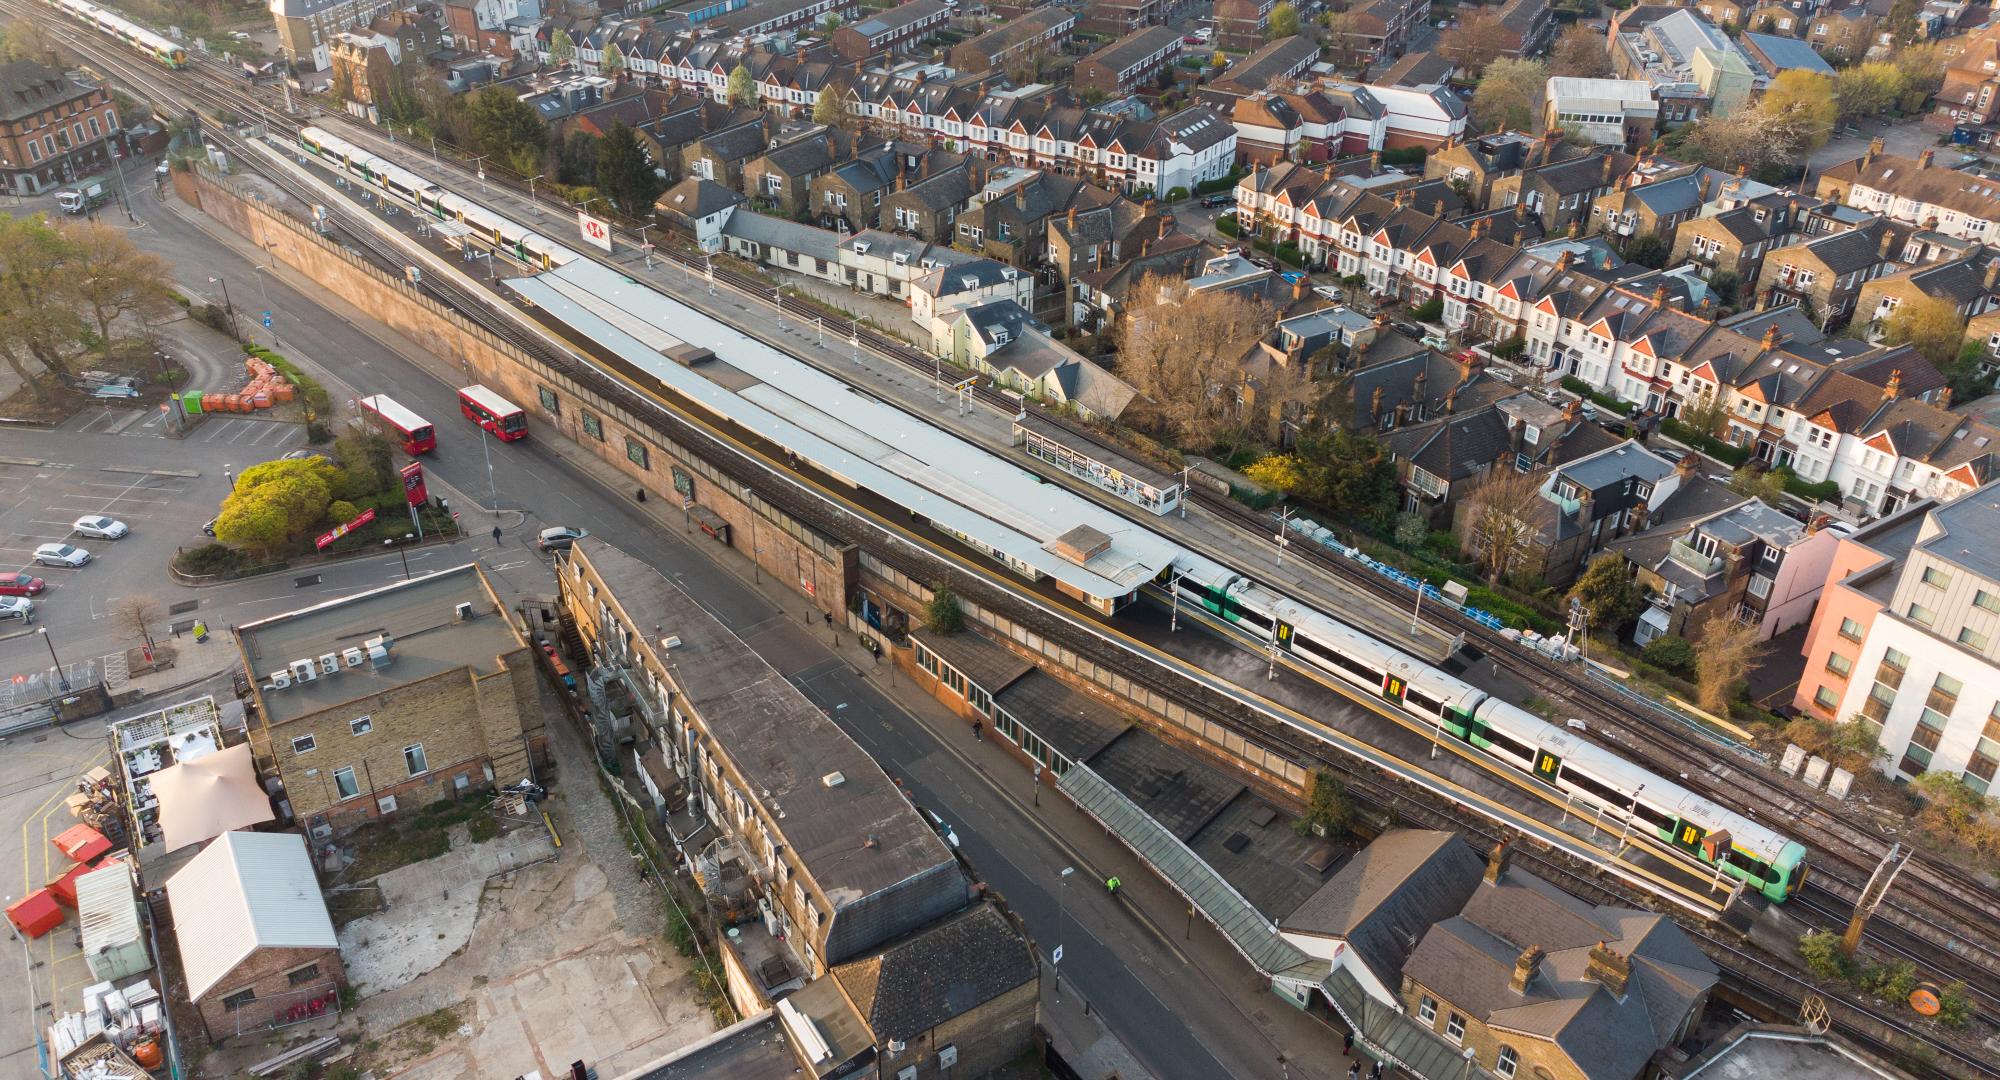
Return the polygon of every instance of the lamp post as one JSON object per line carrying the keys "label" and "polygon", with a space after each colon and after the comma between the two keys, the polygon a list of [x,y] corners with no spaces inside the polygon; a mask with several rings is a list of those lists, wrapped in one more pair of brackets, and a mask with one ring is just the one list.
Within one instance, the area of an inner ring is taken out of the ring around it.
{"label": "lamp post", "polygon": [[225,302],[225,310],[231,336],[242,340],[237,333],[233,310],[233,304],[230,299],[225,279],[212,275],[208,279],[209,283],[219,285],[224,296]]}
{"label": "lamp post", "polygon": [[225,479],[231,493],[233,493],[235,482],[235,477],[232,464],[225,464],[223,468]]}
{"label": "lamp post", "polygon": [[1066,904],[1067,879],[1074,874],[1074,867],[1066,867],[1061,870],[1059,877],[1059,900],[1058,921],[1056,938],[1057,942],[1052,964],[1055,975],[1055,1002],[1060,1004],[1060,964],[1063,952],[1063,933]]}
{"label": "lamp post", "polygon": [[[56,682],[60,687],[60,692],[66,694],[70,692],[71,687],[55,649],[47,627],[42,627],[37,630],[49,651],[56,676]],[[52,683],[51,699],[53,700],[54,692]]]}
{"label": "lamp post", "polygon": [[646,240],[646,232],[657,224],[656,222],[649,222],[641,226],[639,234],[639,239],[646,269],[650,271],[652,267],[652,245]]}
{"label": "lamp post", "polygon": [[531,206],[538,205],[536,199],[534,185],[539,181],[545,178],[547,174],[539,174],[528,179],[527,182],[530,189],[530,200]]}
{"label": "lamp post", "polygon": [[[497,514],[499,510],[496,485],[490,451],[489,432],[485,423],[480,423],[482,452],[489,481],[490,511]],[[462,358],[462,367],[469,382],[473,381],[474,377],[469,360]]]}
{"label": "lamp post", "polygon": [[406,581],[412,579],[405,544],[414,539],[414,534],[406,533],[403,538],[403,544],[399,544],[393,538],[384,540],[385,547],[393,548],[401,557]]}
{"label": "lamp post", "polygon": [[481,185],[482,193],[487,193],[488,189],[486,183],[486,179],[483,167],[483,163],[488,155],[480,155],[474,159],[474,165],[477,173],[477,177]]}

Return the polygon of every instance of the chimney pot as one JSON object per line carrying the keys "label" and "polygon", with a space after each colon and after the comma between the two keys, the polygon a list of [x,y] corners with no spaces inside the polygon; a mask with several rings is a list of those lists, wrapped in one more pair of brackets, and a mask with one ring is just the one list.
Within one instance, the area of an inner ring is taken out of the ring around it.
{"label": "chimney pot", "polygon": [[1517,994],[1525,994],[1546,952],[1539,946],[1530,945],[1519,954],[1510,983],[1510,989]]}
{"label": "chimney pot", "polygon": [[1921,169],[1927,169],[1931,167],[1935,156],[1935,151],[1931,149],[1925,149],[1920,154],[1918,160],[1918,167]]}
{"label": "chimney pot", "polygon": [[1891,256],[1891,252],[1894,246],[1896,235],[1894,231],[1885,227],[1879,243],[1879,255],[1881,259],[1888,260]]}
{"label": "chimney pot", "polygon": [[1938,392],[1937,404],[1943,408],[1949,408],[1951,404],[1952,394],[1951,387],[1948,385],[1941,388]]}
{"label": "chimney pot", "polygon": [[1525,223],[1527,219],[1527,204],[1522,201],[1517,201],[1514,206],[1514,215],[1517,222]]}
{"label": "chimney pot", "polygon": [[1381,415],[1383,397],[1385,392],[1384,387],[1378,385],[1373,392],[1370,409],[1371,421],[1379,423]]}
{"label": "chimney pot", "polygon": [[1882,400],[1886,402],[1892,402],[1898,399],[1900,395],[1900,389],[1901,369],[1894,369],[1883,391]]}
{"label": "chimney pot", "polygon": [[1490,854],[1487,866],[1484,872],[1484,880],[1489,884],[1498,884],[1503,880],[1510,863],[1511,855],[1511,845],[1504,839],[1497,843]]}

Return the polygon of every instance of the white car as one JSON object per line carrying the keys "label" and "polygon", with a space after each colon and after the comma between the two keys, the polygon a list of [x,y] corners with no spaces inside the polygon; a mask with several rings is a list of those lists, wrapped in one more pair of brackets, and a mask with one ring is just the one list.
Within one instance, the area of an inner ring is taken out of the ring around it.
{"label": "white car", "polygon": [[50,543],[37,546],[34,555],[34,562],[41,565],[69,567],[73,568],[80,567],[89,562],[92,557],[90,551],[65,543]]}
{"label": "white car", "polygon": [[959,838],[953,829],[940,816],[926,808],[923,812],[928,819],[937,835],[948,844],[951,848],[956,849],[960,846]]}
{"label": "white car", "polygon": [[0,596],[0,619],[20,618],[31,623],[35,606],[33,601],[24,597]]}
{"label": "white car", "polygon": [[99,539],[116,540],[129,534],[130,530],[128,525],[121,521],[107,516],[93,515],[78,518],[73,524],[73,530],[79,535]]}

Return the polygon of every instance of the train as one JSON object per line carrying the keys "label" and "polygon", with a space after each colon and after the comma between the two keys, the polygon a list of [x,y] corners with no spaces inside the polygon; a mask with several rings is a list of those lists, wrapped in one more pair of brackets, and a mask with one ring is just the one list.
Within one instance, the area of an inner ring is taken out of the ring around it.
{"label": "train", "polygon": [[[1202,555],[1182,550],[1155,585],[1207,611],[1262,645],[1273,644],[1297,659],[1400,710],[1432,730],[1538,782],[1617,827],[1643,831],[1683,859],[1712,869],[1773,902],[1783,902],[1803,885],[1809,866],[1804,845],[1663,778],[1446,672],[1383,643]],[[305,127],[298,134],[298,147],[368,186],[436,217],[458,221],[526,265],[552,270],[581,256],[477,203],[317,127]]]}
{"label": "train", "polygon": [[482,241],[524,265],[547,271],[579,258],[574,250],[529,230],[523,226],[359,146],[316,126],[304,126],[298,134],[297,147],[374,190],[391,196],[439,220],[452,220],[472,229]]}
{"label": "train", "polygon": [[101,32],[147,54],[164,66],[178,70],[186,67],[188,62],[187,50],[177,42],[126,19],[114,11],[83,0],[43,0],[46,4],[96,28]]}
{"label": "train", "polygon": [[1200,608],[1261,645],[1274,646],[1298,660],[1398,709],[1437,735],[1471,748],[1496,763],[1529,776],[1567,800],[1583,804],[1595,817],[1654,837],[1681,858],[1715,869],[1774,902],[1783,902],[1800,888],[1808,872],[1807,850],[1802,844],[1644,769],[1517,706],[1286,597],[1222,564],[1185,552],[1168,567],[1159,585],[1181,601]]}

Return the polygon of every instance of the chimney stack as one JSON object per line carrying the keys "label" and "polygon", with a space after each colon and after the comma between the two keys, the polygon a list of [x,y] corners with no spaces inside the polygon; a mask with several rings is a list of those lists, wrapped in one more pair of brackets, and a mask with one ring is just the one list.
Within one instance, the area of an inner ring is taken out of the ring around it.
{"label": "chimney stack", "polygon": [[1939,407],[1948,409],[1951,405],[1952,391],[1950,386],[1946,385],[1938,391],[1937,403]]}
{"label": "chimney stack", "polygon": [[1991,293],[1995,291],[1996,287],[2000,287],[2000,258],[1988,264],[1985,270],[1983,281],[1985,291]]}
{"label": "chimney stack", "polygon": [[1504,839],[1496,843],[1490,855],[1483,877],[1486,884],[1499,884],[1504,878],[1510,864],[1511,856],[1511,845]]}
{"label": "chimney stack", "polygon": [[1385,392],[1384,387],[1378,385],[1373,392],[1370,409],[1370,417],[1373,424],[1379,425],[1382,408],[1382,400]]}
{"label": "chimney stack", "polygon": [[1600,942],[1590,950],[1584,974],[1586,979],[1599,983],[1615,997],[1622,998],[1626,991],[1630,976],[1630,964],[1628,958],[1617,953],[1604,942]]}
{"label": "chimney stack", "polygon": [[1563,414],[1566,423],[1575,423],[1580,417],[1581,399],[1571,399],[1564,405]]}
{"label": "chimney stack", "polygon": [[1517,223],[1525,223],[1527,219],[1527,212],[1528,208],[1526,203],[1522,201],[1517,201],[1514,205],[1514,215]]}
{"label": "chimney stack", "polygon": [[1712,180],[1710,173],[1704,169],[1700,178],[1698,191],[1700,202],[1704,204],[1708,202]]}
{"label": "chimney stack", "polygon": [[1668,295],[1668,289],[1666,285],[1662,284],[1656,287],[1651,298],[1651,303],[1654,309],[1657,310],[1665,305]]}
{"label": "chimney stack", "polygon": [[1885,226],[1879,245],[1879,257],[1883,260],[1890,260],[1896,237],[1895,232]]}
{"label": "chimney stack", "polygon": [[1616,160],[1609,154],[1605,154],[1603,158],[1603,180],[1605,184],[1609,184],[1613,178],[1616,166]]}
{"label": "chimney stack", "polygon": [[1762,341],[1762,351],[1768,351],[1773,350],[1778,346],[1780,337],[1780,328],[1774,323],[1766,328]]}
{"label": "chimney stack", "polygon": [[1883,390],[1882,399],[1885,403],[1892,402],[1898,399],[1900,395],[1900,389],[1901,369],[1893,369],[1891,375]]}
{"label": "chimney stack", "polygon": [[1530,945],[1521,952],[1517,959],[1510,982],[1510,989],[1516,994],[1524,995],[1536,973],[1545,953],[1540,946]]}
{"label": "chimney stack", "polygon": [[1370,176],[1380,173],[1381,165],[1381,155],[1379,151],[1370,153]]}
{"label": "chimney stack", "polygon": [[1568,270],[1574,254],[1569,250],[1565,250],[1559,253],[1557,261],[1555,265],[1555,271],[1559,274]]}
{"label": "chimney stack", "polygon": [[1073,231],[1076,227],[1077,223],[1077,207],[1073,205],[1068,208],[1066,224],[1068,228]]}
{"label": "chimney stack", "polygon": [[1934,159],[1935,153],[1934,149],[1925,149],[1920,154],[1918,158],[1918,167],[1921,169],[1927,169],[1931,167]]}
{"label": "chimney stack", "polygon": [[1695,474],[1699,457],[1696,453],[1688,453],[1676,465],[1676,472],[1683,483],[1691,481]]}
{"label": "chimney stack", "polygon": [[[1302,278],[1300,280],[1293,283],[1292,290],[1294,301],[1304,300],[1307,288],[1306,280]],[[1142,254],[1145,252],[1142,246]]]}

